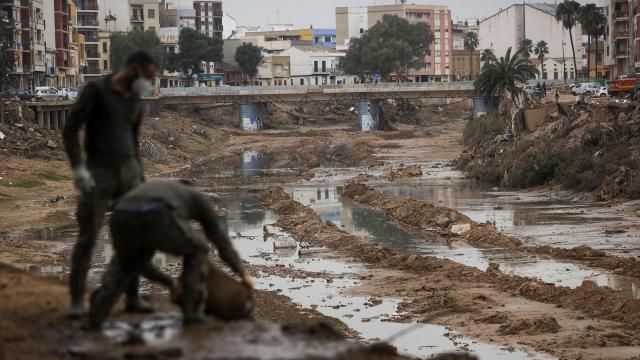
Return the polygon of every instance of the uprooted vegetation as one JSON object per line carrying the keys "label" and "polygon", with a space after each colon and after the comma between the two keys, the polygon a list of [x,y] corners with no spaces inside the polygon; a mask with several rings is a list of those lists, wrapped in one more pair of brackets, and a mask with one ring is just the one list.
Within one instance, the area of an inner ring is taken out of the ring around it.
{"label": "uprooted vegetation", "polygon": [[532,131],[524,131],[517,137],[511,136],[507,130],[511,125],[503,116],[493,113],[468,123],[464,133],[464,142],[471,149],[458,159],[456,166],[475,179],[494,185],[510,188],[526,188],[550,184],[556,184],[575,191],[594,192],[597,200],[608,200],[617,198],[640,199],[640,105],[610,101],[605,103],[595,103],[570,109],[563,106],[549,105],[544,123]]}

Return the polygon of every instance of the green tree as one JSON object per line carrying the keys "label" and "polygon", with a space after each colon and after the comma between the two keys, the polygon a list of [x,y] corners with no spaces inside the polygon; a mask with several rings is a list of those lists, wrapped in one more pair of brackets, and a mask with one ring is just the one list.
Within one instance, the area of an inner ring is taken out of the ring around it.
{"label": "green tree", "polygon": [[391,73],[396,73],[399,77],[407,73],[410,68],[418,69],[424,66],[425,60],[428,50],[434,39],[434,35],[427,24],[422,22],[411,24],[406,20],[397,16],[385,15],[382,20],[377,23],[359,38],[351,39],[349,49],[340,66],[345,72],[353,74],[379,74],[386,80]]}
{"label": "green tree", "polygon": [[194,76],[203,72],[202,66],[202,62],[221,62],[223,57],[222,51],[223,43],[221,39],[209,36],[199,31],[189,28],[184,28],[180,31],[178,43],[179,51],[175,53],[168,54],[166,66],[169,71],[176,71],[181,73],[188,87],[192,85]]}
{"label": "green tree", "polygon": [[579,21],[581,5],[577,2],[573,0],[565,0],[559,4],[557,9],[556,16],[556,20],[562,23],[563,27],[568,30],[570,37],[571,46],[572,50],[575,76],[574,77],[577,82],[577,70],[578,72],[573,35],[572,30],[576,25]]}
{"label": "green tree", "polygon": [[113,33],[111,36],[110,55],[111,69],[115,72],[124,67],[127,57],[137,51],[145,51],[154,59],[160,71],[162,71],[165,57],[164,49],[156,32],[152,30],[142,31],[137,30],[124,33]]}
{"label": "green tree", "polygon": [[524,38],[520,43],[518,51],[522,53],[524,57],[529,58],[530,58],[530,55],[533,51],[533,41],[530,39]]}
{"label": "green tree", "polygon": [[509,98],[515,106],[523,90],[518,86],[535,77],[538,72],[535,66],[530,62],[521,50],[512,55],[512,48],[509,48],[504,56],[495,62],[484,67],[474,83],[475,88],[477,92],[489,98],[496,96],[503,98]]}
{"label": "green tree", "polygon": [[16,61],[15,54],[12,50],[14,46],[14,34],[15,30],[11,23],[11,21],[5,17],[0,20],[0,93],[3,92],[11,87],[15,86],[15,81],[14,74],[16,70]]}
{"label": "green tree", "polygon": [[549,49],[548,44],[545,40],[541,40],[535,44],[534,52],[537,57],[540,61],[541,64],[540,69],[540,73],[543,74],[544,72],[544,62],[545,56],[549,54]]}
{"label": "green tree", "polygon": [[470,78],[472,81],[474,76],[473,71],[473,54],[476,49],[479,45],[478,33],[473,32],[470,31],[464,34],[464,45],[465,49],[469,50],[470,54]]}
{"label": "green tree", "polygon": [[494,63],[497,59],[495,53],[493,49],[484,49],[481,54],[480,59],[483,64],[483,68],[488,65]]}
{"label": "green tree", "polygon": [[253,78],[257,75],[258,71],[258,66],[262,63],[263,59],[262,50],[261,48],[250,43],[244,43],[237,48],[235,54],[234,59],[238,64],[243,73],[249,76],[253,86]]}
{"label": "green tree", "polygon": [[597,67],[598,39],[606,34],[606,26],[607,20],[605,15],[598,8],[595,4],[592,3],[586,4],[580,8],[579,20],[584,33],[588,35],[588,46],[587,67],[587,75],[590,79],[591,61],[591,43],[595,38],[596,54],[596,78],[597,76]]}

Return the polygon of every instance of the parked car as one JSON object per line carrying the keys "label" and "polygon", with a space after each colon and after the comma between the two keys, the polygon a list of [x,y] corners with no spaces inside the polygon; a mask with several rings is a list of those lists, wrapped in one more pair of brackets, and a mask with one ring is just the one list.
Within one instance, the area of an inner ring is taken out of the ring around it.
{"label": "parked car", "polygon": [[60,89],[60,93],[64,98],[65,100],[69,100],[73,101],[77,98],[78,94],[78,89],[76,88],[62,88]]}
{"label": "parked car", "polygon": [[600,89],[594,94],[597,96],[603,97],[605,96],[609,96],[609,92],[607,87],[600,87]]}
{"label": "parked car", "polygon": [[17,89],[12,89],[4,92],[2,95],[3,98],[17,98],[23,101],[34,101],[36,97],[32,94],[26,91]]}
{"label": "parked car", "polygon": [[35,92],[36,98],[40,101],[59,101],[64,100],[64,96],[58,92],[57,88],[45,86],[47,87],[36,87]]}
{"label": "parked car", "polygon": [[599,83],[581,83],[571,89],[572,93],[572,95],[581,95],[590,96],[596,93],[601,87]]}

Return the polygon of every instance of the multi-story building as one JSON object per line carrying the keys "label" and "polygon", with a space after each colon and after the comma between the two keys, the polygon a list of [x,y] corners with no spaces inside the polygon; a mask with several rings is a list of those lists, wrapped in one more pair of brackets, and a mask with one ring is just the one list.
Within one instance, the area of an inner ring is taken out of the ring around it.
{"label": "multi-story building", "polygon": [[[479,29],[480,50],[493,49],[497,57],[503,56],[510,47],[513,53],[519,49],[523,39],[530,39],[534,44],[542,40],[547,42],[549,49],[548,58],[568,58],[572,57],[571,49],[570,34],[555,17],[557,4],[550,4],[528,3],[524,4],[514,4],[486,18],[480,22]],[[581,26],[577,25],[572,29],[572,33],[576,54],[577,69],[582,69],[582,31]],[[576,78],[573,71],[568,74],[570,79]]]}
{"label": "multi-story building", "polygon": [[435,38],[434,42],[430,47],[424,60],[424,66],[418,70],[409,70],[408,77],[415,82],[449,81],[451,77],[451,53],[453,45],[453,39],[451,35],[452,19],[449,6],[407,4],[404,0],[400,4],[388,5],[379,5],[366,7],[366,22],[363,18],[365,8],[348,8],[340,7],[336,8],[336,27],[338,50],[347,47],[350,39],[360,37],[365,31],[373,26],[386,15],[394,15],[407,20],[411,23],[427,23],[434,33]]}
{"label": "multi-story building", "polygon": [[329,47],[336,48],[337,43],[336,42],[336,29],[311,29],[313,30],[312,34],[313,38],[313,45],[324,46]]}
{"label": "multi-story building", "polygon": [[137,30],[144,31],[148,30],[157,31],[160,27],[160,10],[158,0],[129,0],[130,10],[130,18],[131,30]]}
{"label": "multi-story building", "polygon": [[101,55],[100,54],[100,48],[99,33],[100,29],[98,0],[76,0],[77,10],[77,25],[78,33],[84,37],[85,55],[85,62],[81,66],[81,70],[84,76],[85,81],[92,81],[102,76],[100,64]]}
{"label": "multi-story building", "polygon": [[637,18],[634,15],[637,5],[635,0],[604,0],[604,13],[608,21],[608,35],[605,41],[605,64],[609,71],[610,76],[616,77],[627,75],[635,75],[636,71],[635,60],[635,30]]}
{"label": "multi-story building", "polygon": [[222,20],[223,21],[222,0],[193,0],[193,7],[195,10],[195,28],[200,31],[212,37],[222,38],[223,28]]}

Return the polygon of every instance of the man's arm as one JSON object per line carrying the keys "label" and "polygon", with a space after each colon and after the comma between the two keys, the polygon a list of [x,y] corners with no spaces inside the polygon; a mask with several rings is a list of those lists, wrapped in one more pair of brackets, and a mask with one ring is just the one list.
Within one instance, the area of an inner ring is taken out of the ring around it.
{"label": "man's arm", "polygon": [[95,85],[90,83],[89,82],[81,92],[80,97],[73,106],[63,132],[63,138],[65,146],[71,165],[74,169],[82,163],[82,151],[79,139],[79,132],[82,127],[89,119],[91,115],[95,101],[96,93]]}
{"label": "man's arm", "polygon": [[208,238],[215,246],[218,249],[219,255],[225,263],[229,265],[237,275],[244,276],[244,270],[241,264],[240,258],[233,247],[227,234],[221,229],[219,216],[215,212],[210,204],[209,200],[202,194],[194,190],[193,197],[194,214],[196,218],[201,224]]}

